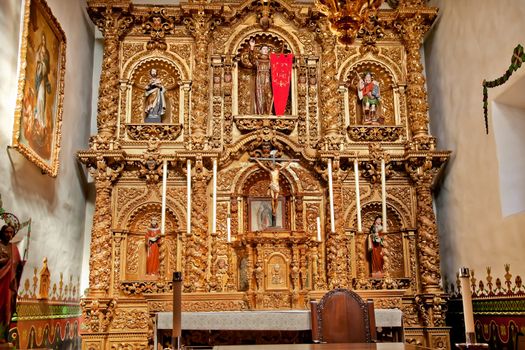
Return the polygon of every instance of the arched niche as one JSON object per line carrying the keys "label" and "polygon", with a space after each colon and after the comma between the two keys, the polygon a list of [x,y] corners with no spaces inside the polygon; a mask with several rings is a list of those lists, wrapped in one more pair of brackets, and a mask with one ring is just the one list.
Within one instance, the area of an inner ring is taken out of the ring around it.
{"label": "arched niche", "polygon": [[145,108],[145,92],[147,87],[151,80],[151,71],[155,69],[165,91],[164,97],[166,104],[165,114],[162,117],[161,123],[180,124],[181,120],[179,107],[180,105],[180,85],[182,80],[179,68],[171,61],[164,59],[154,58],[150,58],[142,61],[136,65],[131,73],[128,83],[127,97],[128,97],[126,122],[131,123],[143,123],[146,117]]}
{"label": "arched niche", "polygon": [[244,201],[243,212],[244,214],[242,218],[244,232],[269,231],[284,230],[289,232],[292,228],[292,215],[294,215],[292,208],[292,198],[293,190],[290,173],[286,170],[280,171],[279,184],[279,196],[276,217],[272,218],[270,187],[270,175],[267,171],[256,166],[249,168],[249,173],[244,178],[238,192],[240,193]]}
{"label": "arched niche", "polygon": [[[277,33],[271,32],[254,32],[243,37],[239,42],[234,51],[234,60],[236,63],[233,76],[234,88],[234,96],[233,115],[257,115],[255,104],[257,62],[261,62],[262,48],[267,47],[269,51],[268,58],[271,53],[298,54],[294,51],[290,42]],[[297,108],[296,87],[297,75],[296,68],[292,64],[292,72],[290,82],[290,87],[284,115],[297,115]],[[255,47],[251,56],[250,43],[251,39],[255,41]],[[272,104],[271,111],[264,115],[276,115]]]}
{"label": "arched niche", "polygon": [[[345,96],[346,125],[362,125],[377,126],[381,125],[394,126],[400,124],[399,91],[398,85],[391,70],[381,62],[373,60],[364,60],[356,63],[348,68],[342,76],[342,83],[346,89]],[[371,107],[366,110],[364,99],[360,99],[358,95],[358,90],[360,79],[364,81],[369,73],[373,85],[377,86],[379,93],[379,104],[376,108],[375,115],[371,114]]]}
{"label": "arched niche", "polygon": [[[159,278],[155,276],[146,275],[146,257],[147,253],[146,242],[146,233],[152,219],[156,219],[160,227],[161,215],[161,204],[158,202],[146,202],[134,208],[124,224],[127,237],[125,244],[123,245],[124,255],[124,280],[149,280]],[[176,269],[177,234],[181,229],[181,220],[171,208],[166,207],[165,234],[160,240],[160,255],[161,263],[164,267],[164,277],[168,277],[172,271]]]}
{"label": "arched niche", "polygon": [[[407,273],[407,269],[408,249],[402,229],[407,227],[403,224],[404,220],[396,208],[387,204],[387,233],[383,238],[385,242],[385,249],[388,249],[389,265],[388,270],[392,278],[399,278],[406,277]],[[362,261],[366,261],[365,273],[370,277],[370,256],[367,250],[367,244],[366,239],[372,225],[376,217],[382,217],[382,206],[381,202],[370,202],[364,204],[361,209],[362,224],[364,235],[359,235],[355,245],[362,245],[356,247],[356,251],[365,252],[365,256],[357,256]],[[355,227],[358,225],[354,222]]]}

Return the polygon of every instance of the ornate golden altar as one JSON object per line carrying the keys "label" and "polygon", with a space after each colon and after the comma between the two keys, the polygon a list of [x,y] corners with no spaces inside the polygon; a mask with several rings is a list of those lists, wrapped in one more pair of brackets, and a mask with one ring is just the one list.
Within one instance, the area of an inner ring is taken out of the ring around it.
{"label": "ornate golden altar", "polygon": [[[427,99],[420,50],[422,39],[438,13],[422,0],[390,1],[352,45],[340,46],[330,31],[325,17],[312,4],[278,0],[258,1],[189,1],[176,6],[153,7],[133,4],[125,0],[88,0],[88,12],[104,36],[104,52],[98,102],[97,134],[91,138],[89,148],[77,154],[95,180],[96,195],[90,258],[89,292],[83,300],[83,349],[143,349],[152,345],[154,313],[172,310],[170,274],[180,269],[184,277],[183,311],[307,309],[309,301],[336,287],[352,288],[364,297],[374,298],[377,308],[398,308],[403,310],[406,342],[446,349],[450,347],[444,314],[448,297],[440,286],[439,247],[436,221],[432,205],[432,186],[450,152],[435,150],[435,140],[428,132]],[[294,54],[289,93],[284,116],[253,114],[253,70],[241,64],[253,42],[272,51]],[[377,214],[381,214],[380,162],[385,161],[388,234],[384,239],[384,277],[372,279],[366,246],[367,232]],[[297,159],[279,173],[278,224],[268,225],[255,214],[269,199],[270,175],[251,158]],[[167,181],[165,234],[159,239],[158,275],[146,274],[146,232],[152,219],[161,215],[163,161],[167,160]],[[381,103],[371,119],[355,91],[367,72],[381,88]],[[160,123],[145,123],[146,97],[155,77],[162,85],[163,111]],[[354,163],[356,159],[359,167],[363,230],[358,231]],[[218,169],[216,191],[216,233],[212,229],[212,169],[215,161]],[[329,222],[328,163],[333,173],[334,223]],[[187,227],[187,172],[189,168],[191,180],[191,227]],[[317,239],[316,218],[321,220],[321,241]],[[228,216],[231,221],[231,242],[227,236]]]}

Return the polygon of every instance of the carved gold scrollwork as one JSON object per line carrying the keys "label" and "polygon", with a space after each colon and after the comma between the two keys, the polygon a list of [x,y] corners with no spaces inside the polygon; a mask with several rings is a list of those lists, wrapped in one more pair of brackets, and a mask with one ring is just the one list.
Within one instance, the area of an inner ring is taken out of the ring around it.
{"label": "carved gold scrollwork", "polygon": [[178,124],[126,124],[126,133],[129,138],[133,140],[141,141],[145,141],[153,139],[157,139],[165,141],[174,141],[180,136],[182,129],[182,125]]}
{"label": "carved gold scrollwork", "polygon": [[115,299],[105,300],[101,299],[97,300],[87,300],[85,299],[81,301],[83,324],[88,328],[90,332],[96,333],[101,332],[106,332],[108,329],[115,315],[115,310],[117,303]]}
{"label": "carved gold scrollwork", "polygon": [[149,15],[143,18],[142,30],[144,34],[150,34],[150,39],[147,44],[147,49],[152,50],[156,49],[165,50],[167,49],[166,38],[165,40],[166,34],[172,33],[174,26],[174,18],[168,16],[165,9],[163,8],[154,7],[151,11]]}
{"label": "carved gold scrollwork", "polygon": [[234,119],[237,127],[241,132],[245,133],[254,131],[259,130],[262,128],[266,128],[282,132],[286,134],[290,133],[294,130],[297,123],[297,116],[235,116]]}
{"label": "carved gold scrollwork", "polygon": [[404,133],[404,128],[399,126],[348,126],[347,128],[348,134],[351,140],[361,142],[373,142],[377,141],[392,142],[398,141]]}

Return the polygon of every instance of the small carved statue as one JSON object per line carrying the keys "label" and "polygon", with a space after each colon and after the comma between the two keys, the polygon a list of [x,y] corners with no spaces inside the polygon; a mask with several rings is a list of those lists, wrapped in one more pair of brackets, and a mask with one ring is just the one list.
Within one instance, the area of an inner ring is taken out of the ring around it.
{"label": "small carved statue", "polygon": [[364,79],[359,76],[359,82],[357,88],[358,97],[361,102],[362,106],[363,124],[368,125],[378,125],[383,123],[384,119],[380,115],[380,87],[378,82],[374,80],[371,72],[365,72]]}
{"label": "small carved statue", "polygon": [[146,264],[146,275],[158,275],[159,273],[160,262],[159,259],[159,241],[161,233],[159,228],[158,223],[156,218],[152,218],[151,221],[150,227],[148,227],[146,235],[146,247],[147,251]]}
{"label": "small carved statue", "polygon": [[382,278],[384,274],[384,263],[383,240],[382,234],[383,236],[382,218],[378,216],[374,218],[374,222],[370,229],[368,237],[368,251],[370,255],[371,265],[371,272],[372,278]]}
{"label": "small carved statue", "polygon": [[160,123],[163,115],[165,114],[166,105],[165,98],[165,89],[162,84],[161,80],[157,76],[157,69],[151,69],[150,74],[151,78],[145,92],[145,113],[146,115],[145,122],[156,123]]}

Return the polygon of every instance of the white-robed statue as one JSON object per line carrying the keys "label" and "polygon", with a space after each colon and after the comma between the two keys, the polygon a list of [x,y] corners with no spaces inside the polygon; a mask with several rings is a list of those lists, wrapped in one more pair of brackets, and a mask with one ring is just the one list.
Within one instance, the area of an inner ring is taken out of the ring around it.
{"label": "white-robed statue", "polygon": [[162,117],[165,113],[166,106],[164,94],[165,94],[165,89],[162,84],[161,80],[157,77],[157,73],[156,69],[151,69],[150,74],[151,78],[145,92],[145,113],[146,115],[145,122],[154,123],[159,123],[162,121]]}

